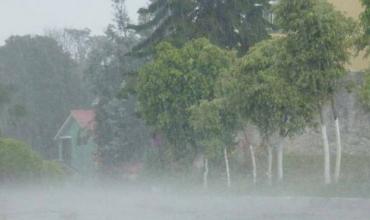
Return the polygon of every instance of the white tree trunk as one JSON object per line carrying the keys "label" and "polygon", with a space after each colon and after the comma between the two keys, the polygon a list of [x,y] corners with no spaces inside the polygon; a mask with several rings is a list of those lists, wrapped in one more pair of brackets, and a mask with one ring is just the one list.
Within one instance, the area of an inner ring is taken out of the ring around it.
{"label": "white tree trunk", "polygon": [[58,147],[58,158],[59,162],[62,162],[63,160],[63,154],[61,140],[59,140]]}
{"label": "white tree trunk", "polygon": [[252,163],[253,175],[253,183],[256,184],[257,182],[257,168],[255,154],[253,145],[249,145],[251,156]]}
{"label": "white tree trunk", "polygon": [[208,174],[209,170],[208,165],[208,159],[206,158],[204,158],[204,165],[203,180],[203,185],[204,189],[208,189]]}
{"label": "white tree trunk", "polygon": [[336,134],[337,144],[336,159],[336,163],[334,177],[335,182],[337,183],[339,180],[341,169],[341,165],[342,149],[341,140],[340,127],[339,120],[338,116],[335,120]]}
{"label": "white tree trunk", "polygon": [[281,182],[283,181],[284,172],[283,167],[283,151],[284,149],[282,145],[280,145],[279,147],[278,145],[277,152],[277,171],[278,181]]}
{"label": "white tree trunk", "polygon": [[269,146],[268,149],[268,170],[267,172],[268,182],[271,186],[272,182],[272,170],[273,156],[272,151],[273,151],[272,147]]}
{"label": "white tree trunk", "polygon": [[224,157],[226,169],[227,185],[227,187],[231,187],[231,182],[230,173],[229,162],[227,149],[228,148],[224,147]]}
{"label": "white tree trunk", "polygon": [[321,126],[323,142],[324,152],[324,172],[325,184],[330,184],[331,182],[330,165],[330,149],[328,140],[327,131],[326,125],[322,122],[321,121]]}

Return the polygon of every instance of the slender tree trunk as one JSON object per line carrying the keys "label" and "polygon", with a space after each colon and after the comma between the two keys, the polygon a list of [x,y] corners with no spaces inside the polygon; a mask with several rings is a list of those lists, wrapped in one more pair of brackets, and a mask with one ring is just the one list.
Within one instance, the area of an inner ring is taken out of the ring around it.
{"label": "slender tree trunk", "polygon": [[224,157],[226,169],[227,185],[227,187],[231,187],[231,182],[230,173],[229,162],[227,149],[228,148],[224,147]]}
{"label": "slender tree trunk", "polygon": [[342,149],[341,139],[340,126],[339,119],[335,106],[334,97],[332,100],[332,109],[335,123],[336,137],[336,163],[335,165],[334,180],[336,184],[339,180],[341,171],[341,167]]}
{"label": "slender tree trunk", "polygon": [[[248,139],[245,127],[244,129],[243,129],[244,139],[245,145],[243,146],[249,145],[250,155],[251,155],[252,167],[253,183],[254,184],[258,183],[257,182],[257,166],[255,152],[254,147],[248,140]],[[243,148],[244,150],[244,147]]]}
{"label": "slender tree trunk", "polygon": [[253,145],[249,145],[251,156],[252,163],[253,175],[253,183],[256,184],[257,182],[257,168],[255,154]]}
{"label": "slender tree trunk", "polygon": [[63,155],[62,155],[63,153],[62,149],[62,145],[61,140],[58,140],[58,158],[59,162],[62,162],[63,160]]}
{"label": "slender tree trunk", "polygon": [[272,151],[273,151],[272,147],[269,146],[268,149],[268,170],[267,172],[268,182],[271,186],[272,182],[272,170],[273,156]]}
{"label": "slender tree trunk", "polygon": [[327,128],[325,123],[324,120],[322,110],[320,113],[320,120],[322,133],[324,152],[324,174],[325,184],[329,184],[331,183],[330,158],[330,150],[328,138],[327,133]]}
{"label": "slender tree trunk", "polygon": [[204,189],[206,189],[207,191],[208,187],[208,174],[209,170],[208,165],[208,158],[205,157],[204,160],[204,165],[203,180],[203,185]]}
{"label": "slender tree trunk", "polygon": [[335,174],[334,178],[336,183],[339,181],[341,170],[341,166],[342,150],[341,139],[340,128],[339,119],[338,117],[335,121],[336,129],[337,146],[336,159]]}
{"label": "slender tree trunk", "polygon": [[283,165],[283,151],[284,149],[282,145],[280,145],[279,147],[278,145],[277,152],[277,169],[278,167],[277,171],[278,181],[281,182],[283,181],[284,174]]}

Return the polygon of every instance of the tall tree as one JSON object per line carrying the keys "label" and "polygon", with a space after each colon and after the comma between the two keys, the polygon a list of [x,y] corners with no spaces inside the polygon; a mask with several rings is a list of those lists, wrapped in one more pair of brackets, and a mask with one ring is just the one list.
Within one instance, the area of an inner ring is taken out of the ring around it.
{"label": "tall tree", "polygon": [[[229,156],[230,148],[235,145],[235,136],[237,128],[239,128],[238,124],[239,118],[237,113],[227,105],[227,102],[222,98],[216,98],[210,101],[206,100],[202,100],[198,105],[193,105],[190,109],[191,114],[189,119],[191,125],[197,133],[198,135],[197,141],[204,155],[205,171],[206,175],[208,171],[208,160],[217,158],[221,151],[223,154],[225,165],[227,185],[229,188],[231,185],[231,181],[229,163]],[[207,186],[208,178],[205,174],[204,179],[204,185]]]}
{"label": "tall tree", "polygon": [[140,63],[135,58],[127,57],[122,61],[115,52],[117,48],[115,43],[105,37],[101,37],[94,40],[96,44],[89,55],[87,62],[88,64],[85,72],[85,76],[90,85],[90,89],[95,96],[97,103],[95,107],[97,117],[96,138],[98,146],[99,157],[102,163],[102,171],[106,172],[111,171],[111,174],[115,174],[122,163],[142,160],[145,148],[149,143],[148,138],[148,133],[143,123],[136,115],[136,98],[131,94],[120,97],[120,93],[123,88],[129,87],[131,72],[135,70]]}
{"label": "tall tree", "polygon": [[[34,36],[16,36],[8,39],[3,47],[0,48],[0,77],[2,82],[8,85],[12,88],[11,97],[11,104],[12,108],[8,108],[7,112],[4,116],[8,124],[4,128],[4,133],[9,136],[18,138],[25,141],[36,149],[44,153],[44,156],[51,156],[53,143],[53,138],[58,128],[69,113],[70,109],[84,106],[86,103],[86,98],[82,95],[78,77],[74,75],[76,69],[76,65],[68,54],[64,53],[62,49],[55,40],[48,37]],[[23,115],[22,119],[17,121],[12,120],[15,115]]]}
{"label": "tall tree", "polygon": [[61,30],[53,29],[47,30],[45,34],[49,37],[54,38],[58,42],[65,52],[70,54],[71,56],[76,62],[81,63],[86,60],[90,48],[91,38],[91,30],[87,28],[83,29],[77,29],[65,28]]}
{"label": "tall tree", "polygon": [[[327,184],[331,183],[330,162],[330,150],[328,141],[326,124],[323,112],[323,108],[327,101],[331,100],[338,86],[338,81],[347,73],[344,64],[348,61],[349,55],[350,41],[353,24],[350,19],[339,12],[334,10],[333,6],[322,0],[309,0],[305,1],[295,0],[281,0],[276,9],[277,23],[287,35],[287,46],[288,52],[294,59],[292,66],[290,75],[302,92],[314,98],[317,111],[320,115],[320,123],[322,131],[324,150],[325,155],[324,159],[325,163],[324,171],[325,183]],[[340,140],[339,135],[339,119],[337,114],[333,115],[336,122],[338,140]],[[340,144],[338,141],[337,153],[341,153]],[[341,161],[337,160],[338,164]]]}
{"label": "tall tree", "polygon": [[234,0],[230,1],[216,0],[198,0],[194,1],[172,0],[155,0],[150,3],[148,7],[139,9],[139,14],[143,17],[150,17],[150,20],[138,25],[130,25],[129,27],[137,31],[150,30],[151,34],[134,49],[139,52],[152,47],[162,40],[170,41],[176,45],[182,45],[187,41],[195,38],[204,37],[208,39],[213,43],[224,48],[232,48],[236,49],[242,53],[246,52],[250,46],[267,37],[267,28],[270,24],[263,17],[262,6],[268,7],[268,0]]}
{"label": "tall tree", "polygon": [[[228,76],[224,79],[223,88],[230,106],[233,106],[245,121],[244,123],[250,122],[256,125],[262,135],[264,141],[268,146],[268,176],[269,182],[271,182],[272,168],[272,151],[271,140],[275,135],[280,139],[291,136],[303,131],[306,126],[311,122],[313,117],[310,97],[301,92],[288,75],[289,69],[290,58],[285,48],[286,42],[286,38],[263,41],[257,44],[243,57],[231,76]],[[282,180],[283,176],[282,163],[282,146],[277,146],[279,159],[278,174],[279,179]]]}
{"label": "tall tree", "polygon": [[212,100],[215,96],[215,86],[218,76],[233,65],[234,54],[223,50],[211,44],[205,39],[198,39],[185,44],[183,48],[178,49],[168,43],[162,43],[157,47],[153,62],[144,66],[139,73],[138,89],[139,107],[142,116],[149,125],[162,132],[174,148],[175,160],[187,156],[194,155],[199,149],[196,140],[197,134],[192,127],[189,119],[191,114],[189,108],[200,103],[201,100]]}
{"label": "tall tree", "polygon": [[364,10],[362,14],[361,13],[361,18],[362,34],[360,37],[358,44],[360,49],[365,49],[368,56],[370,52],[370,9],[370,1],[368,0],[361,0],[362,3],[364,7]]}
{"label": "tall tree", "polygon": [[96,132],[96,140],[98,144],[98,154],[101,164],[100,170],[105,174],[112,174],[111,177],[118,176],[122,171],[122,167],[124,163],[139,162],[144,161],[145,151],[149,144],[149,132],[141,119],[137,116],[136,109],[136,96],[133,91],[135,86],[137,68],[144,62],[139,58],[126,55],[138,41],[137,37],[130,31],[126,29],[126,25],[129,21],[125,8],[125,1],[121,0],[113,0],[112,4],[114,12],[114,23],[108,26],[105,36],[94,37],[90,39],[91,46],[85,66],[85,79],[88,81],[90,90],[94,95],[97,101],[95,106],[97,123]]}
{"label": "tall tree", "polygon": [[[362,0],[363,5],[365,8],[361,16],[361,24],[363,28],[363,33],[361,36],[359,43],[360,49],[364,49],[367,48],[367,53],[369,53],[370,51],[370,1],[368,0]],[[363,84],[360,91],[360,96],[361,100],[367,109],[369,109],[370,107],[370,77],[369,70],[367,70],[367,72],[363,81]]]}

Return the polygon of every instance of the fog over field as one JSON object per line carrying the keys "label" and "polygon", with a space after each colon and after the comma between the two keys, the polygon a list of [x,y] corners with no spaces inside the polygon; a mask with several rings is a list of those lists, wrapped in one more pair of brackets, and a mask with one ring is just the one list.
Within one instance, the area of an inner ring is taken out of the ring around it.
{"label": "fog over field", "polygon": [[160,192],[160,190],[146,189],[125,189],[118,187],[82,187],[67,187],[63,189],[35,190],[1,190],[0,199],[0,219],[5,220],[115,220],[123,219],[138,220],[186,220],[190,219],[209,220],[276,219],[282,220],[309,219],[316,220],[325,219],[329,220],[362,219],[368,219],[370,215],[369,205],[370,201],[361,199],[317,198],[269,197],[253,197],[242,195],[232,195],[212,193],[198,193],[190,192],[186,193],[170,192]]}

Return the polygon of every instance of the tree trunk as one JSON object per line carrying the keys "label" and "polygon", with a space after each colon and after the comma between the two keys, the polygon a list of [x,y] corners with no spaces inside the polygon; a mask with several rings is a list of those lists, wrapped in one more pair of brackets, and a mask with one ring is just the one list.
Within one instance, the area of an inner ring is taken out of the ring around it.
{"label": "tree trunk", "polygon": [[327,131],[326,125],[324,121],[322,111],[320,114],[321,122],[321,126],[323,142],[324,154],[324,174],[325,184],[330,184],[331,182],[330,163],[330,149],[328,140]]}
{"label": "tree trunk", "polygon": [[272,147],[269,146],[268,149],[268,170],[267,172],[268,182],[271,186],[272,182],[272,170],[273,156],[272,151],[273,151]]}
{"label": "tree trunk", "polygon": [[204,160],[204,165],[203,180],[203,185],[204,189],[206,189],[207,191],[208,187],[208,170],[209,172],[208,165],[208,158],[205,157]]}
{"label": "tree trunk", "polygon": [[228,148],[224,147],[224,157],[226,169],[227,185],[227,187],[231,187],[230,171],[229,166],[229,162],[227,149]]}
{"label": "tree trunk", "polygon": [[282,145],[280,145],[279,147],[278,145],[277,152],[277,171],[278,181],[281,182],[283,181],[284,172],[283,169],[283,150],[284,150]]}
{"label": "tree trunk", "polygon": [[335,121],[336,131],[337,147],[336,158],[336,162],[334,178],[336,183],[339,181],[340,174],[341,170],[341,165],[342,149],[341,140],[340,129],[339,118],[336,118]]}
{"label": "tree trunk", "polygon": [[253,183],[256,184],[257,182],[257,168],[255,154],[253,145],[249,145],[251,156],[252,163],[253,175]]}
{"label": "tree trunk", "polygon": [[331,102],[332,104],[332,110],[334,118],[335,123],[336,137],[336,161],[335,165],[334,180],[336,184],[339,181],[341,169],[342,148],[341,142],[341,138],[340,127],[339,118],[335,105],[334,97],[333,97]]}

